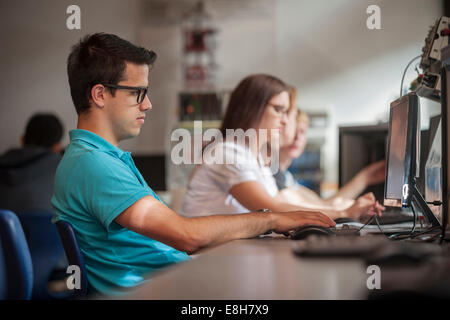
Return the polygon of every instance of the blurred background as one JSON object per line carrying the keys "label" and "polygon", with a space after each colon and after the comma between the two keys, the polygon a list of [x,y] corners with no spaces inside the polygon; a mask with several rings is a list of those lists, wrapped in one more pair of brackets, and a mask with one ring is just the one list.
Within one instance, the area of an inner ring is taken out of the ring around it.
{"label": "blurred background", "polygon": [[[191,165],[175,166],[170,160],[171,134],[175,128],[192,128],[193,120],[203,120],[203,127],[218,127],[229,93],[243,77],[253,73],[267,73],[277,76],[298,89],[297,106],[307,112],[311,119],[308,148],[298,166],[304,165],[309,170],[291,169],[307,176],[297,176],[326,196],[332,194],[339,185],[339,129],[350,126],[380,126],[388,120],[389,103],[399,96],[402,73],[410,60],[420,54],[429,28],[448,8],[443,0],[231,0],[126,0],[70,0],[47,0],[31,1],[0,1],[0,69],[2,75],[0,79],[0,153],[19,144],[27,121],[32,114],[39,111],[54,112],[63,121],[66,131],[63,143],[68,144],[68,131],[76,127],[77,116],[71,100],[66,71],[66,60],[71,47],[84,35],[96,32],[114,33],[134,43],[154,50],[159,56],[150,74],[150,97],[153,107],[139,136],[120,144],[121,148],[132,152],[149,183],[174,208],[186,184]],[[430,117],[440,113],[440,105],[428,99],[421,99],[423,127],[427,127]],[[369,5],[377,5],[381,10],[381,30],[368,30],[366,23],[370,15],[366,11]],[[80,7],[81,30],[69,30],[65,24],[71,14],[65,12],[72,3]],[[406,72],[404,87],[405,91],[417,74],[414,63]]]}

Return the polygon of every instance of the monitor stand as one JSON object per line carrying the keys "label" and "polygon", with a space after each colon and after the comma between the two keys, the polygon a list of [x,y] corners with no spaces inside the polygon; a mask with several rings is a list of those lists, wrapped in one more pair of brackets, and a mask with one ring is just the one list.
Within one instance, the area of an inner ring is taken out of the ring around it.
{"label": "monitor stand", "polygon": [[411,188],[412,193],[412,197],[411,201],[413,202],[419,207],[423,214],[431,224],[433,227],[437,226],[441,226],[441,225],[439,221],[433,213],[420,193],[417,188],[415,179],[413,179],[413,182]]}

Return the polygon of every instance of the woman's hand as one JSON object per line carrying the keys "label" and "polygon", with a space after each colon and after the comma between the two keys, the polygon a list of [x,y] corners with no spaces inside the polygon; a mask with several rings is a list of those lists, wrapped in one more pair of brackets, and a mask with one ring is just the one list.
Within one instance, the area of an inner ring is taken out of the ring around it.
{"label": "woman's hand", "polygon": [[381,216],[381,212],[385,210],[385,207],[380,204],[376,199],[373,193],[370,192],[363,195],[356,199],[353,205],[348,208],[344,211],[344,216],[357,219],[362,215],[369,216],[375,215]]}

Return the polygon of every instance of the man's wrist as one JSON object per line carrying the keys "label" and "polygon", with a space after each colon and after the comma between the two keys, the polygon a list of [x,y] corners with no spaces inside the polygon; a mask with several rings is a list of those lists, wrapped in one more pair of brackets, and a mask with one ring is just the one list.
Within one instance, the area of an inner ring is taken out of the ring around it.
{"label": "man's wrist", "polygon": [[276,228],[276,221],[277,217],[270,209],[265,208],[257,210],[257,211],[259,214],[264,215],[264,217],[266,220],[267,232]]}
{"label": "man's wrist", "polygon": [[271,211],[266,213],[268,221],[267,223],[268,225],[268,230],[275,230],[277,226],[277,220],[279,216]]}

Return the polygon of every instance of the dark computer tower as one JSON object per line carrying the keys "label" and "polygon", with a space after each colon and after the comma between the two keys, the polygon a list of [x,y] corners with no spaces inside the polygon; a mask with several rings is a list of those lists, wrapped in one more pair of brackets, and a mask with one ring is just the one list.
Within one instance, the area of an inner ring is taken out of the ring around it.
{"label": "dark computer tower", "polygon": [[[371,163],[384,159],[386,154],[386,143],[388,132],[388,123],[384,124],[367,126],[345,126],[339,127],[339,187],[343,186],[348,182],[362,169]],[[369,192],[373,192],[376,198],[381,202],[384,197],[384,183],[377,185],[368,187],[362,194]]]}
{"label": "dark computer tower", "polygon": [[[383,124],[374,126],[363,126],[339,127],[339,187],[341,187],[349,181],[363,168],[369,164],[385,158],[385,154],[388,131],[388,124]],[[425,194],[425,165],[429,151],[429,147],[435,135],[440,116],[437,116],[430,119],[430,130],[421,130],[420,145],[420,159],[419,176],[417,179],[417,185],[418,189],[421,194]],[[373,192],[378,200],[382,201],[384,197],[384,183],[374,186],[369,187],[362,193]]]}
{"label": "dark computer tower", "polygon": [[166,158],[164,154],[148,155],[150,154],[136,154],[138,155],[133,155],[133,159],[136,166],[149,186],[155,191],[167,191],[166,182]]}

